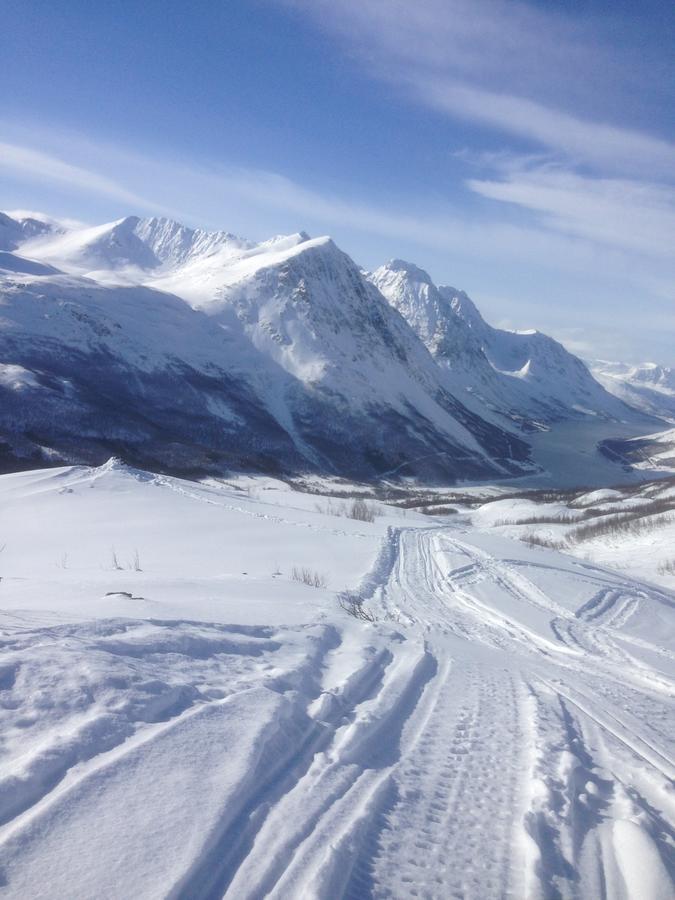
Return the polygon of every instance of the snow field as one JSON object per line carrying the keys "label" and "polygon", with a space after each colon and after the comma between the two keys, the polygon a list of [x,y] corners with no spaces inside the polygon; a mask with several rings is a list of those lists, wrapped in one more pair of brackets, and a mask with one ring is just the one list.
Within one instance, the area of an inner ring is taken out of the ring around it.
{"label": "snow field", "polygon": [[[328,499],[295,492],[269,479],[200,484],[149,475],[112,463],[98,469],[59,469],[0,477],[1,527],[0,709],[3,763],[0,769],[0,895],[12,898],[289,898],[616,898],[656,900],[673,896],[675,803],[673,792],[673,593],[583,561],[477,530],[462,516],[443,522],[382,506],[373,524],[332,515]],[[357,588],[377,622],[358,621],[339,608],[334,592]],[[329,587],[316,589],[292,580],[292,564],[325,572]],[[126,569],[113,569],[105,558],[113,543]],[[142,572],[132,566],[138,548]]]}
{"label": "snow field", "polygon": [[615,568],[629,575],[675,589],[675,490],[672,477],[620,489],[605,489],[586,492],[569,499],[543,503],[528,499],[499,499],[487,502],[471,512],[471,523],[481,530],[561,549],[565,552],[588,561]]}

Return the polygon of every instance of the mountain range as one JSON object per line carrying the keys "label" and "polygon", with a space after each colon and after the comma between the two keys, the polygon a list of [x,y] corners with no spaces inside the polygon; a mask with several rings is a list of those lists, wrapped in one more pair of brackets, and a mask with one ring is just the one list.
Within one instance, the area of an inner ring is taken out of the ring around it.
{"label": "mountain range", "polygon": [[449,286],[435,286],[426,272],[402,260],[395,260],[373,272],[370,277],[388,300],[407,320],[442,369],[452,390],[480,410],[481,414],[503,425],[514,425],[525,431],[541,430],[556,421],[594,416],[619,420],[630,416],[624,403],[617,401],[595,380],[584,363],[551,337],[534,330],[517,332],[496,329],[485,322],[477,308],[465,292]]}
{"label": "mountain range", "polygon": [[536,470],[527,436],[563,421],[654,422],[652,409],[637,410],[603,387],[582,361],[540,332],[507,332],[489,326],[464,291],[434,285],[427,272],[397,259],[367,274],[329,238],[298,233],[255,243],[229,233],[191,229],[169,219],[129,217],[96,227],[74,227],[47,218],[0,215],[0,465],[5,469],[34,467],[49,462],[99,463],[114,453],[141,467],[190,475],[246,469],[293,475],[315,472],[361,480],[408,477],[438,482],[515,476]]}
{"label": "mountain range", "polygon": [[675,425],[675,372],[673,368],[650,362],[635,365],[601,360],[590,360],[589,365],[593,376],[611,393],[633,407],[665,420]]}

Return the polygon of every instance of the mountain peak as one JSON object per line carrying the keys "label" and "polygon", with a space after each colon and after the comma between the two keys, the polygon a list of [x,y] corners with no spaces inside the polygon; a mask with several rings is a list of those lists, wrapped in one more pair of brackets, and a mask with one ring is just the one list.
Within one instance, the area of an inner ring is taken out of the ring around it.
{"label": "mountain peak", "polygon": [[631,414],[595,381],[581,361],[553,339],[536,331],[513,332],[497,329],[486,323],[475,305],[465,292],[450,286],[435,286],[426,272],[403,260],[395,260],[371,273],[371,279],[388,300],[405,318],[436,360],[445,370],[452,390],[479,403],[483,415],[487,411],[499,422],[510,421],[530,429],[533,424],[579,417],[585,411],[608,418],[625,418]]}
{"label": "mountain peak", "polygon": [[431,277],[427,272],[413,263],[397,258],[391,260],[380,268],[395,272],[405,273],[411,280],[429,285],[433,284]]}
{"label": "mountain peak", "polygon": [[160,266],[171,267],[179,266],[198,258],[210,256],[227,247],[231,249],[247,249],[251,247],[251,243],[228,232],[222,231],[211,231],[190,228],[174,220],[163,217],[139,219],[134,227],[134,233],[153,252]]}
{"label": "mountain peak", "polygon": [[0,211],[0,250],[10,251],[17,249],[20,244],[29,239],[50,233],[56,230],[56,223],[49,222],[33,217],[27,217],[17,218]]}
{"label": "mountain peak", "polygon": [[132,232],[141,220],[139,216],[132,215],[121,218],[113,223],[113,230],[128,232]]}

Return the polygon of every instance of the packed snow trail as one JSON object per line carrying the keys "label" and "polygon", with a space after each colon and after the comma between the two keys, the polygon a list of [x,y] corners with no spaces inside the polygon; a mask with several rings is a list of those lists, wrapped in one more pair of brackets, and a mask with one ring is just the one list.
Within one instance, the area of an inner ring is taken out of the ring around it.
{"label": "packed snow trail", "polygon": [[[670,841],[672,767],[668,759],[671,692],[664,675],[641,664],[627,670],[628,655],[608,626],[583,628],[583,609],[550,595],[522,572],[522,567],[457,538],[454,529],[405,529],[392,536],[397,551],[390,556],[390,569],[370,601],[382,619],[395,622],[405,640],[396,645],[378,691],[330,737],[330,743],[270,809],[229,886],[232,897],[526,897],[669,897],[673,864]],[[667,597],[625,584],[616,593],[633,591],[633,606],[673,603]],[[607,576],[599,572],[575,577],[596,595],[597,580]],[[419,647],[418,655],[402,662],[401,657],[410,641]],[[182,896],[216,896],[193,885]],[[576,628],[577,639],[561,637],[561,624]],[[665,650],[653,645],[653,654],[672,659]]]}
{"label": "packed snow trail", "polygon": [[[553,553],[444,526],[393,529],[363,590],[376,624],[341,618],[308,627],[242,627],[167,620],[111,620],[60,626],[5,619],[3,631],[3,733],[8,736],[9,759],[0,776],[0,895],[11,897],[126,898],[407,898],[618,898],[666,900],[673,892],[673,658],[671,646],[674,600],[667,593]],[[13,739],[32,721],[40,730],[27,747]]]}
{"label": "packed snow trail", "polygon": [[[555,554],[541,553],[550,563],[506,559],[476,546],[477,539],[447,529],[409,530],[399,534],[400,550],[378,601],[383,612],[425,630],[438,657],[452,658],[449,683],[454,697],[438,705],[431,732],[441,734],[439,757],[425,747],[418,765],[402,771],[400,792],[415,798],[390,811],[374,852],[375,896],[406,896],[401,880],[409,883],[411,897],[422,883],[430,896],[672,897],[674,796],[672,756],[673,720],[672,651],[622,630],[639,612],[669,621],[672,640],[673,598],[581,564],[571,578]],[[454,804],[440,776],[460,781],[464,802]],[[453,759],[458,737],[471,729],[476,737],[458,745],[468,761]],[[580,604],[575,597],[582,588],[593,592],[592,599]],[[420,772],[434,772],[425,785]],[[402,848],[416,848],[407,860]],[[615,583],[596,590],[603,580]]]}

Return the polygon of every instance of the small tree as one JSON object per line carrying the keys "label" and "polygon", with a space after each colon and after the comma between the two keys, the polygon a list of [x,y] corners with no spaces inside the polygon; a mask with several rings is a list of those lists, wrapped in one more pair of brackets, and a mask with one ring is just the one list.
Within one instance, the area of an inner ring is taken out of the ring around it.
{"label": "small tree", "polygon": [[375,509],[362,498],[357,498],[352,503],[348,511],[348,516],[355,520],[367,522],[373,522],[375,518]]}
{"label": "small tree", "polygon": [[293,580],[303,583],[303,584],[317,588],[325,588],[327,584],[326,576],[318,571],[314,571],[306,567],[297,567],[293,566],[292,575]]}

